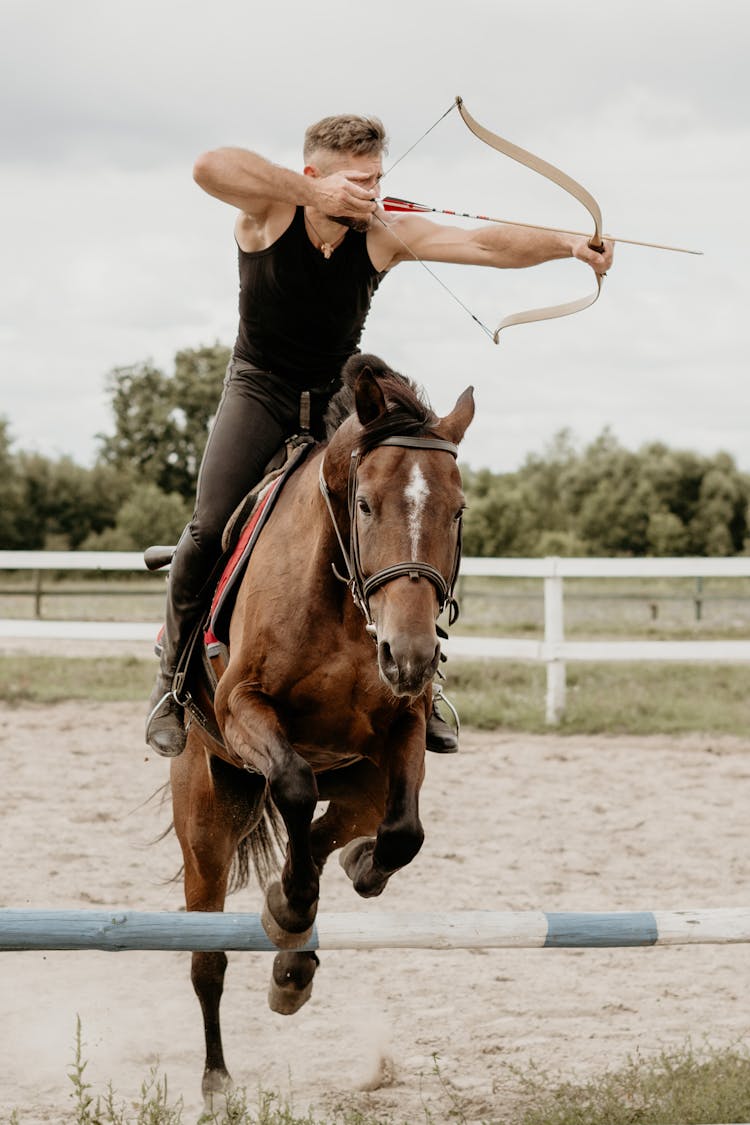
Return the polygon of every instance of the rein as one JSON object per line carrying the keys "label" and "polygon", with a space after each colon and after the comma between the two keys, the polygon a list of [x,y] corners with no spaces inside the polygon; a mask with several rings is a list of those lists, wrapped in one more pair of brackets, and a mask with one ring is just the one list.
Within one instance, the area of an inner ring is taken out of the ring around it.
{"label": "rein", "polygon": [[[332,567],[337,577],[348,584],[355,603],[366,618],[366,630],[375,637],[376,631],[369,608],[369,599],[376,590],[400,577],[407,577],[414,582],[423,577],[432,583],[437,592],[440,613],[448,606],[450,625],[458,618],[459,608],[453,594],[461,560],[461,525],[460,521],[456,550],[452,570],[448,579],[431,564],[417,560],[395,563],[365,578],[362,570],[356,514],[357,473],[365,453],[355,448],[351,455],[348,480],[347,498],[350,527],[348,551],[334,512],[330,492],[324,475],[322,458],[319,475],[320,489],[331,519],[348,574],[348,579],[339,574],[334,563]],[[398,435],[384,438],[371,447],[392,446],[443,451],[457,458],[459,448],[453,443],[437,438]]]}

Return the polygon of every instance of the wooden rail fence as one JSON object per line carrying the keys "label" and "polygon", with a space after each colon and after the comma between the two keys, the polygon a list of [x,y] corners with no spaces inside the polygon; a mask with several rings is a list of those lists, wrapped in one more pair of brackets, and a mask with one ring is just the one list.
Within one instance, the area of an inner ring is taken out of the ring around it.
{"label": "wooden rail fence", "polygon": [[[546,716],[548,723],[557,724],[564,714],[566,691],[566,663],[576,661],[602,662],[627,661],[750,663],[750,640],[704,640],[571,641],[565,639],[564,622],[565,579],[659,579],[750,578],[750,555],[725,558],[685,557],[659,558],[463,558],[460,577],[525,578],[538,579],[543,585],[544,607],[544,633],[541,639],[452,635],[444,647],[450,657],[543,662],[547,671]],[[131,640],[152,643],[160,622],[83,622],[0,618],[0,638],[54,639]],[[0,551],[0,570],[127,572],[146,572],[142,557],[138,552],[72,552]]]}

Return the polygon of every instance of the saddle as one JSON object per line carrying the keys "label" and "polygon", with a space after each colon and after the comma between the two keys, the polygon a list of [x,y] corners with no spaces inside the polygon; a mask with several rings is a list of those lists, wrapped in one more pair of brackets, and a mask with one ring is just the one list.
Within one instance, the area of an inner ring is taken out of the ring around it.
{"label": "saddle", "polygon": [[[222,553],[206,585],[212,593],[211,602],[199,619],[179,659],[173,682],[174,696],[187,712],[191,721],[196,721],[213,740],[223,747],[224,742],[213,712],[213,701],[221,669],[228,658],[229,623],[239,588],[253,550],[285,484],[316,443],[309,433],[291,437],[270,462],[265,475],[238,506],[228,520],[222,538]],[[174,547],[149,547],[143,555],[148,570],[157,570],[169,564],[174,552]],[[197,698],[210,702],[211,708],[198,706]],[[156,644],[156,654],[160,655],[161,628]]]}

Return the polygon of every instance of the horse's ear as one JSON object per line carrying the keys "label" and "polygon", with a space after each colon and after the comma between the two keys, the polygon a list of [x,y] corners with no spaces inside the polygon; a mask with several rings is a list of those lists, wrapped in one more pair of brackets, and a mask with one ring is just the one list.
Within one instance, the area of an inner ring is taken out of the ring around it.
{"label": "horse's ear", "polygon": [[459,444],[463,438],[466,430],[474,417],[475,408],[473,387],[469,386],[460,396],[455,405],[452,412],[441,420],[439,426],[440,433],[455,444]]}
{"label": "horse's ear", "polygon": [[367,426],[374,422],[386,412],[386,401],[382,389],[373,372],[369,366],[365,366],[358,375],[355,385],[355,402],[357,415],[362,425]]}

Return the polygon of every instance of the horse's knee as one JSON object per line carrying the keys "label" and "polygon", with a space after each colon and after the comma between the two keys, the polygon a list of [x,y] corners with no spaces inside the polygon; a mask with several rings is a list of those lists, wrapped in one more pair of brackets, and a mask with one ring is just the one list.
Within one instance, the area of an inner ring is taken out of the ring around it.
{"label": "horse's knee", "polygon": [[420,821],[410,821],[392,825],[382,825],[378,833],[374,854],[374,862],[380,868],[389,873],[407,865],[415,858],[422,846],[424,839],[424,831]]}
{"label": "horse's knee", "polygon": [[314,773],[309,764],[296,754],[289,754],[280,765],[272,767],[268,778],[269,786],[273,800],[285,819],[300,820],[310,824],[318,799],[318,791]]}

